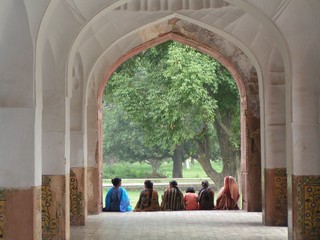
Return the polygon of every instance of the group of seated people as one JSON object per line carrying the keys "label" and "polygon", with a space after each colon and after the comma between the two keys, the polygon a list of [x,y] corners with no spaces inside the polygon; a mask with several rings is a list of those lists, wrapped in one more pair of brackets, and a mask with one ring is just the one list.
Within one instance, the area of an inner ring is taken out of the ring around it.
{"label": "group of seated people", "polygon": [[130,199],[127,192],[121,185],[121,178],[116,178],[112,179],[113,188],[110,188],[106,196],[104,211],[117,212],[122,212],[133,211],[137,212],[146,211],[168,211],[191,210],[238,210],[239,208],[237,204],[240,196],[237,181],[231,176],[226,176],[224,179],[224,186],[219,191],[217,197],[216,204],[214,204],[214,191],[209,186],[209,184],[207,180],[202,181],[202,187],[198,193],[195,193],[194,187],[188,187],[185,194],[178,188],[178,184],[175,180],[169,181],[169,187],[165,189],[162,198],[161,204],[159,204],[158,193],[153,187],[153,182],[147,179],[144,183],[145,190],[141,191],[138,201],[133,209],[130,204]]}

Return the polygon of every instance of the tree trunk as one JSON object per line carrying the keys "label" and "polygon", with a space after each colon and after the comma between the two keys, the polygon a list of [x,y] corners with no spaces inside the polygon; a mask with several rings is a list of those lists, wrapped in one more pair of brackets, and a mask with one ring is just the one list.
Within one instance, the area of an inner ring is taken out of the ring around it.
{"label": "tree trunk", "polygon": [[177,145],[174,151],[173,160],[173,168],[172,177],[175,178],[181,178],[183,177],[182,172],[183,153],[183,149],[182,145]]}
{"label": "tree trunk", "polygon": [[222,173],[223,177],[228,176],[232,176],[236,178],[237,178],[238,174],[238,170],[240,166],[240,162],[239,151],[234,148],[230,140],[230,133],[232,116],[230,116],[227,114],[222,118],[217,118],[215,122],[215,126],[218,138],[220,149],[221,156],[223,164],[223,168]]}
{"label": "tree trunk", "polygon": [[203,139],[201,140],[196,140],[198,146],[199,152],[199,154],[198,161],[209,178],[215,183],[213,188],[215,189],[213,190],[217,190],[221,180],[219,179],[221,178],[218,172],[217,172],[213,169],[210,161],[209,150],[209,138],[204,133]]}

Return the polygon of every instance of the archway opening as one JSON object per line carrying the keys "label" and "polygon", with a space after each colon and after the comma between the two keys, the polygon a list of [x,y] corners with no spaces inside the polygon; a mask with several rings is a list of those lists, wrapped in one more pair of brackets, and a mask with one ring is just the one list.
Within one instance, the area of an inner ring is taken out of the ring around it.
{"label": "archway opening", "polygon": [[[258,153],[260,160],[260,150],[259,146],[260,138],[260,129],[256,121],[249,117],[249,123],[247,117],[248,110],[247,95],[247,90],[237,67],[226,58],[218,52],[202,44],[173,33],[169,33],[153,40],[145,43],[127,53],[127,54],[118,60],[109,70],[101,84],[99,90],[98,101],[100,107],[99,111],[99,115],[101,115],[103,107],[102,102],[102,97],[103,89],[113,73],[119,66],[130,58],[143,51],[157,45],[170,40],[173,40],[192,47],[203,53],[207,54],[220,62],[229,70],[237,84],[240,93],[241,105],[240,117],[241,119],[241,170],[240,179],[243,194],[242,201],[243,210],[244,209],[252,211],[248,205],[248,195],[250,195],[247,190],[247,185],[248,179],[252,179],[248,175],[247,168],[252,160],[253,156],[252,152]],[[102,132],[100,132],[99,141],[99,147],[100,159],[102,162]],[[257,190],[259,196],[253,200],[261,203],[261,192],[259,186]],[[99,117],[99,129],[102,129],[102,118]],[[254,178],[258,177],[260,179],[260,171],[255,174]],[[251,132],[255,132],[256,136],[252,136]],[[256,128],[254,131],[251,127]],[[250,118],[254,123],[250,122]],[[259,142],[255,140],[259,138]]]}

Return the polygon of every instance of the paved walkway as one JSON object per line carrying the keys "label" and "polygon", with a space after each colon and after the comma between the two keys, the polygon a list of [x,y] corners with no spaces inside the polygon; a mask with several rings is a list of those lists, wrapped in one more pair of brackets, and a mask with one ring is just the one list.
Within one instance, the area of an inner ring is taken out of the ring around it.
{"label": "paved walkway", "polygon": [[71,227],[71,240],[165,240],[204,240],[213,239],[230,240],[234,239],[241,240],[284,240],[288,238],[287,227],[273,227],[263,226],[261,213],[249,213],[241,210],[239,211],[187,211],[167,212],[163,211],[157,212],[140,212],[118,213],[102,213],[98,215],[92,215],[88,216],[86,227]]}

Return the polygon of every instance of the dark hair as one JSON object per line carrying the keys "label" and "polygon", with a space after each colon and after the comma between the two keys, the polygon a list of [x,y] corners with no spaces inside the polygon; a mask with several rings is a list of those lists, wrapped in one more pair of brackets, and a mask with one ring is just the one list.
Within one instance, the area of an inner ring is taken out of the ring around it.
{"label": "dark hair", "polygon": [[187,187],[186,192],[189,193],[195,193],[195,191],[193,187]]}
{"label": "dark hair", "polygon": [[174,180],[173,180],[169,182],[172,187],[177,187],[178,183]]}
{"label": "dark hair", "polygon": [[116,187],[120,184],[121,180],[120,178],[113,178],[111,181],[114,186]]}
{"label": "dark hair", "polygon": [[146,188],[151,189],[153,189],[153,183],[149,180],[145,180],[144,184]]}
{"label": "dark hair", "polygon": [[205,181],[202,181],[202,187],[206,188],[210,185],[209,184],[207,180],[203,180]]}

